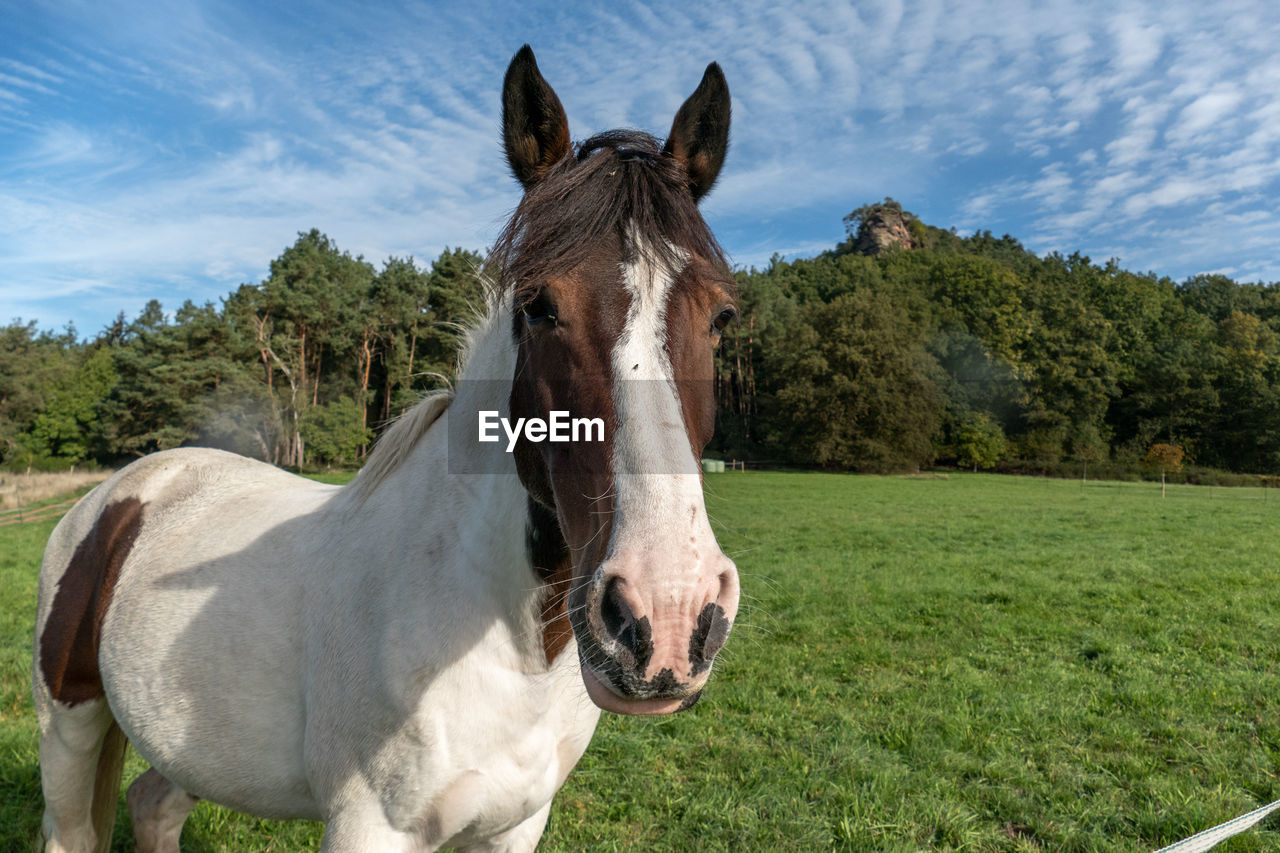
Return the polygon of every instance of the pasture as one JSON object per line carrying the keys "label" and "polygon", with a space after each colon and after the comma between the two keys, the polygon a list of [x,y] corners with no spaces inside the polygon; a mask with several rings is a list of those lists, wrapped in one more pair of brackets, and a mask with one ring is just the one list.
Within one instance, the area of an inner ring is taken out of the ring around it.
{"label": "pasture", "polygon": [[80,472],[68,471],[47,473],[43,472],[21,474],[0,470],[0,524],[12,520],[28,520],[22,515],[25,508],[35,506],[47,508],[51,497],[62,497],[107,479],[111,474],[111,470],[84,470]]}
{"label": "pasture", "polygon": [[[557,799],[540,850],[796,850],[1149,851],[1280,796],[1280,493],[1177,486],[1162,501],[1159,486],[954,474],[945,479],[732,472],[707,477],[708,510],[724,550],[738,562],[744,590],[743,610],[703,701],[688,713],[656,720],[605,716],[590,749]],[[0,850],[25,850],[37,830],[40,808],[35,725],[29,694],[32,613],[39,556],[53,520],[0,527]],[[205,804],[196,810],[183,837],[187,851],[315,850],[320,828],[245,818]],[[1280,825],[1274,819],[1217,849],[1258,852],[1280,847]],[[133,849],[122,797],[114,850]],[[131,754],[126,779],[144,769]]]}

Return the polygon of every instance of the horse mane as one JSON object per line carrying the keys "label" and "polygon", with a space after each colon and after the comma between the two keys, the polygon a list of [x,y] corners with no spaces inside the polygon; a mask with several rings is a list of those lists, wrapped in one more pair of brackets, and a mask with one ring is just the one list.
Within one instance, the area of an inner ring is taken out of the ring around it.
{"label": "horse mane", "polygon": [[665,153],[656,137],[637,130],[615,130],[596,135],[579,144],[575,152],[554,164],[542,180],[530,187],[497,240],[491,255],[501,273],[500,288],[514,293],[518,302],[533,297],[549,277],[578,267],[610,240],[621,246],[623,263],[634,260],[638,239],[668,267],[679,271],[691,255],[699,256],[729,274],[725,254],[707,226],[688,187],[688,176],[675,158]]}
{"label": "horse mane", "polygon": [[[445,412],[455,398],[453,388],[445,388],[426,393],[421,399],[392,421],[378,438],[366,462],[350,485],[359,501],[365,500],[394,471],[402,464],[418,441]],[[484,306],[477,309],[474,320],[462,328],[462,339],[458,360],[458,374],[462,374],[477,348],[478,343],[497,318],[501,303],[501,295],[496,285],[479,269],[475,273],[485,293]]]}
{"label": "horse mane", "polygon": [[365,463],[351,485],[361,500],[367,498],[388,475],[400,466],[420,437],[435,423],[453,400],[453,390],[442,389],[429,393],[392,422],[379,438]]}

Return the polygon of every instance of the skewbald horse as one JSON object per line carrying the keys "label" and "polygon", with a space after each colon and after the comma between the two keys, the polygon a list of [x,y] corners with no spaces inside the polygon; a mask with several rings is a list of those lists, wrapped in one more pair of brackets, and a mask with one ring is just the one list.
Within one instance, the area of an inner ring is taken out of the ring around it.
{"label": "skewbald horse", "polygon": [[[526,193],[494,249],[501,271],[483,319],[469,332],[456,391],[424,399],[388,430],[362,471],[348,487],[324,486],[245,458],[207,448],[166,451],[134,462],[84,498],[58,525],[47,547],[40,576],[33,677],[46,808],[42,831],[48,852],[108,849],[127,742],[152,765],[126,793],[139,850],[176,850],[182,825],[199,797],[265,817],[324,820],[324,851],[533,850],[542,833],[553,796],[587,747],[601,710],[659,715],[689,708],[699,696],[736,613],[739,591],[735,567],[718,547],[705,512],[697,459],[713,430],[712,361],[720,331],[736,314],[736,289],[723,255],[695,206],[717,178],[727,148],[730,108],[727,84],[715,63],[677,114],[665,145],[642,132],[616,131],[571,144],[565,111],[525,45],[508,68],[502,96],[506,159]],[[520,440],[511,452],[474,440],[479,414],[496,411],[513,420],[563,411],[604,421],[604,440],[569,444]]]}

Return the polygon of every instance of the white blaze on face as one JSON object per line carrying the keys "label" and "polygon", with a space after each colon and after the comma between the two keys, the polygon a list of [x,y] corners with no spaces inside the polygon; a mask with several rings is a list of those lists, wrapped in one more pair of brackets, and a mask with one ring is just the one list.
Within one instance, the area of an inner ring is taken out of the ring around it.
{"label": "white blaze on face", "polygon": [[631,299],[624,328],[613,353],[613,394],[618,420],[618,435],[615,439],[614,459],[616,475],[698,475],[698,468],[690,447],[677,388],[666,348],[666,311],[672,285],[678,272],[670,269],[646,246],[641,244],[632,263],[622,265],[624,285]]}
{"label": "white blaze on face", "polygon": [[719,549],[706,516],[699,470],[684,422],[679,393],[666,347],[666,312],[672,286],[679,270],[672,270],[647,246],[640,244],[633,262],[622,265],[623,281],[631,300],[624,329],[612,352],[613,396],[617,420],[612,459],[615,484],[613,527],[604,569],[625,579],[641,606],[639,615],[650,617],[656,649],[647,671],[650,677],[664,668],[688,672],[688,639],[703,605],[716,597],[727,560]]}

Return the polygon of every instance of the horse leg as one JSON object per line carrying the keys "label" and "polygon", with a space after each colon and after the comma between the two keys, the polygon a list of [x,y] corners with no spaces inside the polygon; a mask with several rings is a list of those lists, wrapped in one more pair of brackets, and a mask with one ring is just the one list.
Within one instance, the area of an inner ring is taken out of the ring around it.
{"label": "horse leg", "polygon": [[183,824],[200,799],[183,791],[152,767],[131,784],[125,796],[131,816],[138,853],[177,853]]}
{"label": "horse leg", "polygon": [[45,853],[86,853],[109,850],[117,806],[126,740],[113,718],[105,699],[97,699],[70,706],[50,701],[41,721],[40,754],[41,781],[45,802],[42,832]]}
{"label": "horse leg", "polygon": [[534,851],[544,831],[552,803],[548,802],[541,810],[506,832],[483,841],[457,848],[457,853],[530,853]]}
{"label": "horse leg", "polygon": [[386,825],[384,817],[365,809],[349,809],[327,820],[320,853],[365,853],[372,850],[387,853],[424,853],[437,849],[435,845],[423,845],[420,839],[411,834],[398,831]]}

